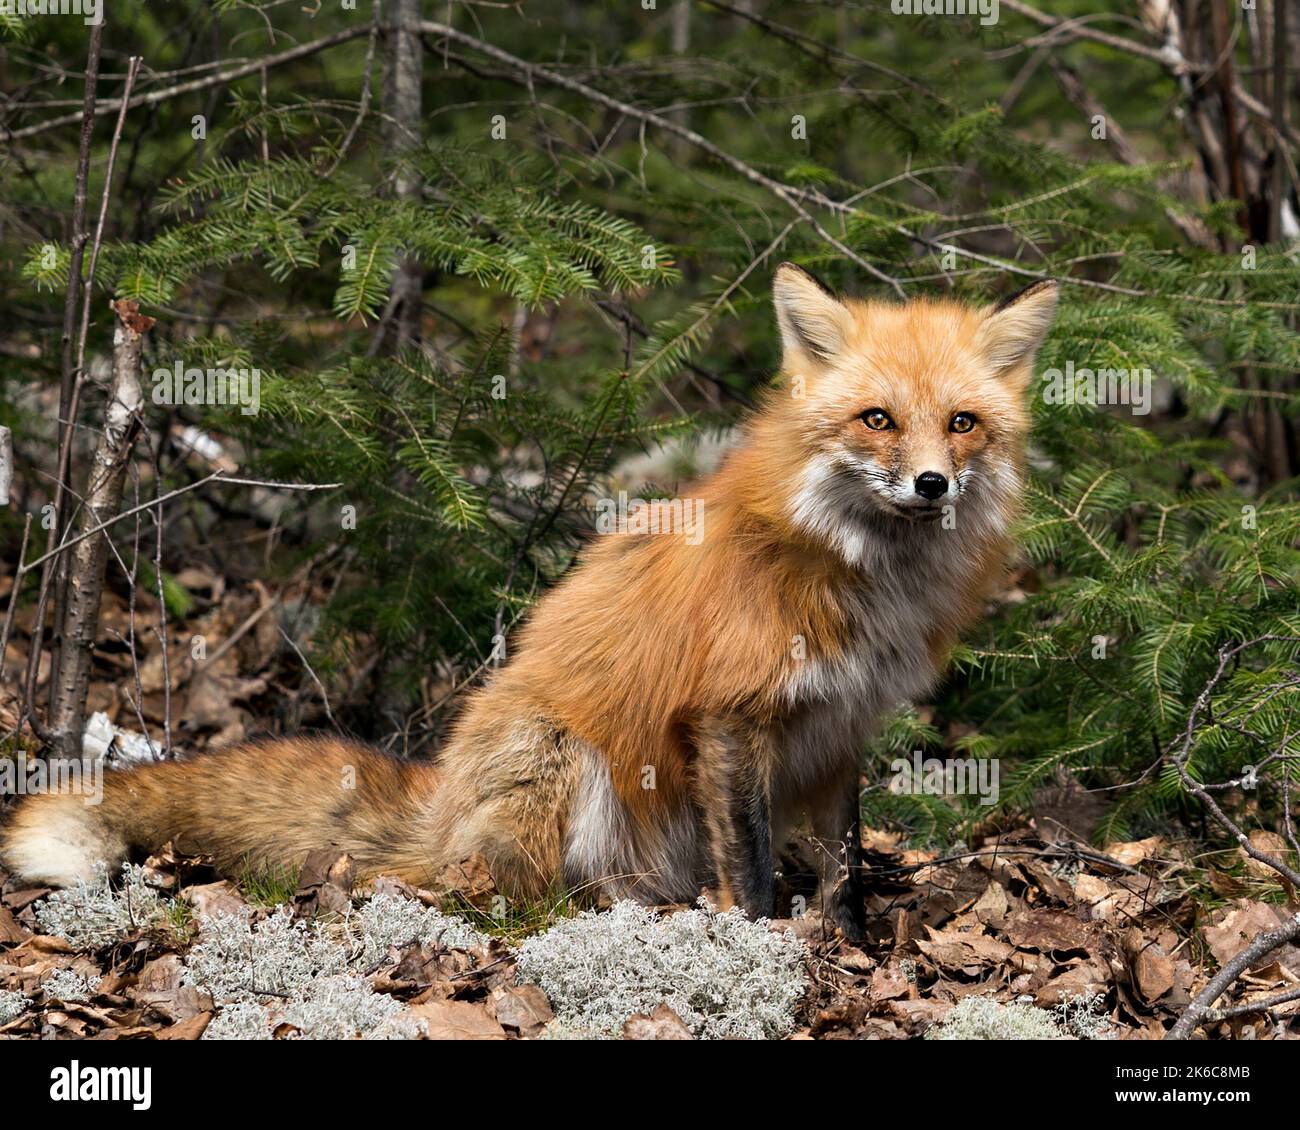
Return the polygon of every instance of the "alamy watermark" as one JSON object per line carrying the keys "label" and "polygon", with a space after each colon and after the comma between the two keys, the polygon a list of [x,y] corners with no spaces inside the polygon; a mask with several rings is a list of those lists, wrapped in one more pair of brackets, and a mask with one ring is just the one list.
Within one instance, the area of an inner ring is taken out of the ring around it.
{"label": "alamy watermark", "polygon": [[1151,409],[1152,370],[1144,368],[1102,368],[1076,367],[1073,361],[1067,361],[1064,369],[1049,368],[1042,373],[1044,402],[1048,404],[1084,405],[1093,407],[1103,405],[1125,405],[1130,407],[1133,415],[1146,415]]}
{"label": "alamy watermark", "polygon": [[179,359],[173,367],[156,369],[153,374],[152,400],[155,405],[198,405],[238,407],[243,415],[254,415],[259,411],[261,371],[257,368],[186,368]]}
{"label": "alamy watermark", "polygon": [[890,791],[897,795],[979,795],[981,805],[994,805],[999,799],[1000,761],[995,758],[977,758],[955,759],[923,758],[922,751],[914,751],[912,759],[898,758],[891,762],[890,771],[893,775],[889,785]]}
{"label": "alamy watermark", "polygon": [[29,759],[25,751],[20,751],[14,758],[0,758],[0,795],[21,796],[45,794],[82,796],[87,807],[102,803],[104,764],[101,758]]}
{"label": "alamy watermark", "polygon": [[891,0],[891,10],[895,15],[960,16],[978,16],[981,25],[990,26],[998,23],[999,13],[999,0]]}
{"label": "alamy watermark", "polygon": [[49,1097],[52,1102],[82,1101],[130,1103],[134,1110],[144,1111],[151,1109],[151,1066],[114,1067],[105,1065],[83,1065],[74,1058],[68,1066],[54,1067],[50,1073]]}
{"label": "alamy watermark", "polygon": [[30,17],[35,16],[81,16],[85,25],[99,25],[103,19],[102,0],[0,0],[0,16]]}
{"label": "alamy watermark", "polygon": [[617,498],[601,498],[596,505],[596,529],[599,534],[633,533],[681,535],[687,545],[699,545],[704,536],[704,503],[702,499],[629,499],[626,491],[620,491]]}

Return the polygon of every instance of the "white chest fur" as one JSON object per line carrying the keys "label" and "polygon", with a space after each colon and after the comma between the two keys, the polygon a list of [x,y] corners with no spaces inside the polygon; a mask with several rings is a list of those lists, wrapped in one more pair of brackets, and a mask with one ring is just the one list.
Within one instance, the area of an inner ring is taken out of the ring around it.
{"label": "white chest fur", "polygon": [[848,646],[831,654],[818,655],[812,647],[792,673],[785,691],[792,715],[783,735],[783,776],[796,790],[814,787],[858,758],[863,744],[888,711],[927,695],[939,675],[930,645],[977,574],[986,567],[985,555],[976,548],[997,543],[987,512],[967,506],[962,517],[980,521],[979,538],[970,527],[953,529],[940,524],[893,523],[885,534],[873,519],[840,518],[854,532],[837,538],[837,549],[851,546],[862,582],[840,597],[849,604],[853,628]]}

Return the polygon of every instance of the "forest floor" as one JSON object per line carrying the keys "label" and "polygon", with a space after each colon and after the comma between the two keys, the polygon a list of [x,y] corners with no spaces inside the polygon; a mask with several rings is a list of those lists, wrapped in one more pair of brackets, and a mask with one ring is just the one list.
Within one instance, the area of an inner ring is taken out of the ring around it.
{"label": "forest floor", "polygon": [[[50,892],[5,880],[0,892],[0,1037],[195,1039],[222,1013],[224,1034],[247,1035],[230,1006],[248,1001],[262,1010],[253,1023],[276,1037],[367,1034],[395,1017],[419,1021],[407,1034],[431,1037],[510,1038],[584,1034],[596,1009],[600,1032],[640,1038],[692,1038],[712,1008],[674,967],[609,958],[610,937],[582,938],[610,913],[575,920],[568,905],[490,936],[493,889],[484,869],[468,865],[435,894],[381,879],[376,886],[394,906],[375,938],[358,936],[366,960],[330,962],[311,948],[359,907],[347,858],[325,852],[288,884],[245,876],[241,884],[218,879],[199,861],[161,853],[136,878],[152,889],[86,896],[61,916],[42,909]],[[772,923],[791,947],[771,954],[715,925],[667,941],[683,947],[682,963],[702,970],[715,958],[707,950],[733,948],[711,975],[734,1012],[725,1022],[751,1023],[736,992],[779,997],[762,978],[799,981],[785,1014],[761,1033],[820,1039],[900,1039],[924,1037],[1160,1039],[1215,970],[1259,931],[1277,926],[1283,911],[1251,895],[1251,877],[1217,880],[1238,887],[1207,909],[1190,880],[1200,880],[1176,848],[1157,839],[1113,845],[1104,853],[1041,841],[1027,831],[990,840],[962,857],[940,860],[892,847],[886,834],[869,834],[870,939],[860,948],[826,932],[817,914]],[[519,967],[518,943],[558,924],[568,928],[566,966],[587,965],[594,984],[578,993],[566,982],[554,999]],[[1271,996],[1300,984],[1300,950],[1288,946],[1245,975],[1221,1006]],[[1299,1000],[1263,1013],[1238,1016],[1208,1026],[1211,1038],[1300,1038]],[[204,980],[215,943],[224,970],[250,970],[238,993]],[[353,976],[336,1001],[298,1000],[299,990],[345,972]],[[224,914],[252,920],[233,941],[209,924]],[[259,946],[257,931],[275,926],[286,953]],[[627,928],[627,945],[637,944],[653,914]],[[357,1001],[387,996],[384,1009]],[[660,911],[663,920],[700,911]]]}
{"label": "forest floor", "polygon": [[[696,915],[673,944],[702,946],[693,967],[739,978],[734,993],[763,995],[763,1007],[710,1024],[709,990],[663,964],[661,1001],[652,973],[610,966],[603,975],[639,979],[616,999],[575,1003],[573,984],[548,992],[520,974],[518,943],[572,919],[568,903],[532,910],[495,936],[487,907],[495,896],[490,879],[472,860],[434,893],[379,881],[388,902],[360,934],[347,925],[356,908],[348,859],[314,858],[299,876],[221,878],[199,861],[160,852],[120,894],[82,892],[92,904],[60,917],[42,913],[51,893],[0,877],[0,1037],[194,1039],[217,1023],[226,1035],[380,1034],[509,1038],[582,1034],[598,1019],[603,1034],[677,1039],[719,1032],[834,1038],[900,1039],[944,1035],[1160,1039],[1221,964],[1284,917],[1273,875],[1234,850],[1207,856],[1196,840],[1159,837],[1095,848],[1062,837],[1053,820],[1030,814],[1023,824],[946,857],[905,848],[891,831],[866,830],[869,938],[860,948],[826,932],[816,912],[773,924],[802,945],[776,949]],[[145,730],[158,740],[169,717],[173,743],[186,751],[327,723],[324,683],[305,663],[321,581],[301,572],[275,590],[258,582],[227,592],[220,571],[196,565],[174,578],[185,592],[170,618],[166,662],[156,631],[158,601],[141,586],[134,598],[106,593],[89,707],[127,735]],[[285,986],[210,984],[196,974],[214,949],[205,922],[222,910],[245,922],[220,945],[226,962],[271,960]],[[1288,945],[1251,970],[1218,1002],[1221,1008],[1286,992],[1300,985],[1300,949]],[[1300,999],[1261,1013],[1239,1014],[1201,1029],[1213,1038],[1300,1038]],[[7,657],[11,670],[24,662],[31,611],[19,614]],[[269,953],[262,928],[309,956]],[[594,935],[587,961],[612,961],[609,940]],[[448,925],[448,906],[466,911],[472,930]],[[93,938],[75,926],[89,915],[105,921]],[[424,694],[436,704],[449,685],[432,678]],[[0,699],[0,721],[11,726],[17,701]],[[334,998],[311,997],[307,983],[329,983]],[[632,931],[645,940],[654,930],[645,919]],[[800,866],[793,856],[784,871],[794,883]],[[346,685],[332,713],[348,708]],[[75,921],[61,936],[50,923]]]}

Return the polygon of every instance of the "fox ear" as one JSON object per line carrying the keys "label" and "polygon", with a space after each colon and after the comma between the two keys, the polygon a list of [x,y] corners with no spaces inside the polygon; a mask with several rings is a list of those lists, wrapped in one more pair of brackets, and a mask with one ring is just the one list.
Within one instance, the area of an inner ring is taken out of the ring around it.
{"label": "fox ear", "polygon": [[1031,361],[1049,331],[1057,305],[1059,285],[1055,279],[1046,279],[1035,283],[1002,301],[988,312],[977,333],[976,343],[992,366],[1001,372]]}
{"label": "fox ear", "polygon": [[804,269],[790,262],[783,262],[777,267],[773,281],[773,298],[785,356],[799,353],[816,362],[824,362],[843,349],[846,340],[851,316],[848,310],[829,288]]}

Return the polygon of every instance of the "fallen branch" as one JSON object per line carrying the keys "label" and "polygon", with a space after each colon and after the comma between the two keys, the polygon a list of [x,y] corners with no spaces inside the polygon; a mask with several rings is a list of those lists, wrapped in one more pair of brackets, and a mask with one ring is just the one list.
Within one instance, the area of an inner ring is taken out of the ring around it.
{"label": "fallen branch", "polygon": [[[1199,800],[1217,823],[1231,834],[1248,856],[1275,871],[1293,890],[1300,885],[1300,873],[1280,856],[1260,851],[1235,821],[1225,813],[1206,786],[1189,774],[1188,765],[1197,732],[1198,719],[1209,712],[1213,692],[1237,657],[1252,647],[1265,643],[1300,643],[1300,637],[1269,634],[1235,645],[1226,645],[1220,649],[1217,668],[1198,696],[1191,710],[1178,748],[1170,758],[1185,789]],[[1221,968],[1219,972],[1194,999],[1165,1038],[1175,1040],[1188,1038],[1197,1025],[1208,1018],[1211,1006],[1243,973],[1263,957],[1300,935],[1300,912],[1276,929],[1260,933]]]}
{"label": "fallen branch", "polygon": [[1231,985],[1243,973],[1263,957],[1300,935],[1300,914],[1296,914],[1290,921],[1277,929],[1259,934],[1245,948],[1232,958],[1197,996],[1167,1035],[1165,1039],[1176,1040],[1188,1038],[1196,1026],[1207,1017],[1210,1007]]}
{"label": "fallen branch", "polygon": [[1215,1022],[1241,1015],[1258,1012],[1267,1012],[1279,1005],[1300,999],[1300,986],[1272,996],[1222,1009],[1211,1009],[1206,1015],[1204,1019]]}

